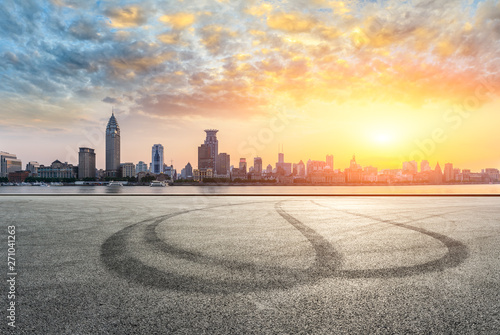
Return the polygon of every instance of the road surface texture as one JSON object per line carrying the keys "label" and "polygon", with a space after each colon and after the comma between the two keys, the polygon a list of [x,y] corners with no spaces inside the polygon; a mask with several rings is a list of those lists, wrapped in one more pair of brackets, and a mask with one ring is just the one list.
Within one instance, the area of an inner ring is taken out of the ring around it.
{"label": "road surface texture", "polygon": [[[7,274],[7,226],[16,225],[16,334],[60,334],[304,334],[473,333],[500,334],[500,197],[265,197],[71,196],[2,196],[0,200],[3,272]],[[3,284],[3,316],[0,332],[10,331],[6,318],[8,285]]]}

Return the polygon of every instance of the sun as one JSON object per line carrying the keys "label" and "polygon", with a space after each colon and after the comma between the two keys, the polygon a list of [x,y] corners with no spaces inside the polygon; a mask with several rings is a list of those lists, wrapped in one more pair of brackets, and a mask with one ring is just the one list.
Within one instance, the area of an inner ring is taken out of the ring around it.
{"label": "sun", "polygon": [[387,144],[391,142],[393,138],[392,137],[390,134],[386,133],[377,133],[373,135],[373,141],[379,144]]}

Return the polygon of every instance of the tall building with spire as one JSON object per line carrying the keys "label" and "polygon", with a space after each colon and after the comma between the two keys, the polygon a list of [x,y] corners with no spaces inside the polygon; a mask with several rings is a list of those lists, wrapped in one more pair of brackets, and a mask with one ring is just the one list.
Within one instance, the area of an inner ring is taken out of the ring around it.
{"label": "tall building with spire", "polygon": [[152,163],[152,167],[151,172],[157,174],[164,173],[164,147],[160,144],[154,144],[152,148],[152,157],[151,161]]}
{"label": "tall building with spire", "polygon": [[120,129],[117,121],[114,115],[114,111],[113,111],[106,128],[106,160],[105,164],[108,175],[118,176],[120,168]]}
{"label": "tall building with spire", "polygon": [[207,129],[205,130],[206,134],[206,138],[204,142],[205,145],[209,147],[210,152],[209,154],[211,159],[209,164],[211,169],[217,173],[215,170],[216,170],[216,162],[218,155],[218,140],[216,135],[218,131],[219,130],[213,129]]}

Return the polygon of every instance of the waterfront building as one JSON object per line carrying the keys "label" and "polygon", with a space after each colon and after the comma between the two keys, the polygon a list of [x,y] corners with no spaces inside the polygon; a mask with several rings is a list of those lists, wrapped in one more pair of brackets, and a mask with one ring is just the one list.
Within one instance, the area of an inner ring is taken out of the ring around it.
{"label": "waterfront building", "polygon": [[408,162],[403,162],[403,173],[407,173],[414,174],[418,172],[418,163],[415,161],[412,161]]}
{"label": "waterfront building", "polygon": [[422,172],[431,171],[431,168],[429,162],[426,160],[422,160],[421,163],[420,168],[421,166],[420,171]]}
{"label": "waterfront building", "polygon": [[441,184],[443,181],[443,175],[442,170],[438,162],[436,166],[437,167],[435,167],[431,182],[432,183],[437,184]]}
{"label": "waterfront building", "polygon": [[112,112],[112,115],[109,120],[106,129],[106,160],[105,164],[106,168],[106,173],[110,176],[117,176],[118,172],[120,168],[120,130],[119,125],[115,117],[114,112]]}
{"label": "waterfront building", "polygon": [[76,179],[77,175],[78,167],[74,167],[72,164],[68,164],[67,162],[63,163],[56,159],[50,166],[46,166],[42,165],[38,168],[38,174],[40,178],[66,179]]}
{"label": "waterfront building", "polygon": [[94,179],[96,174],[95,169],[96,171],[96,164],[95,160],[96,156],[94,149],[84,147],[80,147],[79,150],[78,179],[90,178]]}
{"label": "waterfront building", "polygon": [[445,164],[444,173],[444,181],[447,182],[451,182],[455,181],[455,179],[453,165],[452,163],[447,163]]}
{"label": "waterfront building", "polygon": [[207,163],[208,167],[206,168],[210,168],[212,169],[214,174],[217,174],[216,167],[216,162],[218,155],[218,140],[216,135],[218,131],[219,130],[213,129],[207,129],[205,130],[206,134],[206,138],[204,142],[204,144],[210,148],[209,153],[210,160]]}
{"label": "waterfront building", "polygon": [[247,170],[247,165],[246,158],[240,158],[239,165],[240,174],[242,172],[246,174]]}
{"label": "waterfront building", "polygon": [[26,166],[26,171],[28,171],[30,177],[37,177],[38,175],[38,169],[40,166],[40,164],[38,162],[34,161],[30,161]]}
{"label": "waterfront building", "polygon": [[125,178],[129,178],[137,176],[136,175],[136,170],[135,166],[132,162],[128,162],[126,163],[122,163],[120,166],[121,173],[121,177]]}
{"label": "waterfront building", "polygon": [[344,173],[345,173],[346,182],[351,183],[358,183],[362,182],[362,177],[363,173],[362,168],[356,161],[354,154],[353,157],[350,162],[350,167],[346,169],[345,169]]}
{"label": "waterfront building", "polygon": [[21,183],[25,182],[26,178],[29,177],[30,173],[29,171],[18,171],[14,172],[9,172],[7,176],[8,177],[8,181],[12,183]]}
{"label": "waterfront building", "polygon": [[260,157],[255,157],[254,160],[254,169],[253,173],[257,175],[261,175],[262,173],[262,158]]}
{"label": "waterfront building", "polygon": [[185,174],[183,177],[185,179],[189,179],[193,178],[193,171],[192,166],[189,161],[184,168]]}
{"label": "waterfront building", "polygon": [[296,176],[304,178],[306,174],[306,170],[305,165],[301,159],[300,162],[296,164],[293,165],[293,171]]}
{"label": "waterfront building", "polygon": [[194,181],[203,181],[203,179],[208,178],[213,178],[213,170],[210,168],[202,170],[198,169],[193,170],[193,177]]}
{"label": "waterfront building", "polygon": [[135,168],[136,171],[134,172],[137,174],[140,172],[147,172],[148,170],[148,165],[143,161],[139,161]]}
{"label": "waterfront building", "polygon": [[164,174],[170,177],[171,178],[169,179],[173,181],[177,179],[177,174],[176,169],[174,169],[173,165],[167,166],[169,165],[164,165]]}
{"label": "waterfront building", "polygon": [[310,160],[308,160],[307,165],[307,173],[308,175],[315,172],[322,171],[324,170],[326,166],[326,162],[322,161]]}
{"label": "waterfront building", "polygon": [[326,158],[326,164],[325,168],[333,171],[334,169],[334,159],[333,155],[327,155]]}
{"label": "waterfront building", "polygon": [[266,167],[266,174],[270,175],[271,173],[272,175],[272,171],[273,169],[271,164],[267,164],[269,165]]}
{"label": "waterfront building", "polygon": [[284,153],[278,153],[278,161],[276,164],[276,173],[280,174],[278,175],[283,175],[287,176],[292,174],[292,164],[290,163],[285,163],[284,158]]}
{"label": "waterfront building", "polygon": [[16,155],[5,152],[0,152],[0,177],[8,177],[8,173],[22,170],[22,161],[18,159]]}
{"label": "waterfront building", "polygon": [[221,153],[217,155],[216,170],[217,175],[223,175],[228,176],[230,172],[230,155],[226,153]]}
{"label": "waterfront building", "polygon": [[500,181],[500,172],[498,169],[492,168],[486,168],[483,173],[485,174],[485,179],[489,182],[496,182]]}
{"label": "waterfront building", "polygon": [[160,144],[154,144],[152,148],[151,171],[152,173],[157,174],[164,173],[164,147]]}
{"label": "waterfront building", "polygon": [[198,147],[198,170],[204,170],[209,169],[209,168],[213,170],[213,164],[212,157],[211,148],[208,144],[203,144]]}

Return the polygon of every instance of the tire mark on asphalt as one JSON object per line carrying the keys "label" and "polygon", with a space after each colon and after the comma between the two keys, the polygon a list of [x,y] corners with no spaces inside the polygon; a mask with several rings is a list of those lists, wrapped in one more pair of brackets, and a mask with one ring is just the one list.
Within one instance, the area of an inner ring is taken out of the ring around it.
{"label": "tire mark on asphalt", "polygon": [[278,213],[283,218],[300,232],[304,236],[307,238],[313,247],[316,253],[316,263],[315,268],[320,271],[320,274],[325,275],[332,274],[336,267],[340,266],[342,261],[342,256],[338,253],[330,242],[321,235],[311,228],[305,225],[300,221],[286,212],[281,206],[283,201],[275,203],[275,209]]}
{"label": "tire mark on asphalt", "polygon": [[[445,235],[430,231],[423,228],[412,226],[405,223],[400,223],[389,220],[382,219],[372,216],[340,210],[322,205],[314,201],[310,201],[317,205],[355,216],[374,220],[380,223],[384,223],[421,233],[439,241],[447,248],[447,253],[442,257],[438,259],[424,263],[412,266],[402,266],[378,269],[338,270],[337,272],[340,276],[350,278],[371,278],[404,277],[429,272],[441,271],[447,268],[456,267],[465,261],[469,256],[469,251],[466,245],[459,241],[451,238]],[[424,218],[410,222],[416,222],[425,219]],[[442,216],[440,215],[433,215],[429,217]]]}
{"label": "tire mark on asphalt", "polygon": [[[413,276],[417,274],[441,270],[461,264],[468,256],[468,249],[464,244],[447,236],[403,223],[399,223],[366,215],[334,209],[348,214],[377,221],[377,224],[384,223],[415,231],[431,237],[443,243],[449,249],[446,255],[436,260],[413,266],[405,266],[377,269],[349,270],[338,269],[342,261],[342,257],[327,239],[285,211],[282,206],[283,201],[278,201],[274,207],[277,213],[303,235],[311,243],[316,255],[314,264],[309,269],[295,269],[280,267],[261,266],[250,263],[211,257],[198,252],[190,251],[165,243],[156,233],[156,229],[159,224],[180,215],[222,207],[228,207],[264,202],[252,202],[222,205],[192,209],[163,215],[145,220],[129,226],[114,234],[105,241],[101,247],[101,259],[107,268],[121,277],[148,287],[180,291],[213,294],[242,293],[273,289],[286,289],[297,285],[308,284],[327,277],[358,278],[380,278]],[[229,275],[236,272],[241,274],[246,272],[245,279],[210,279],[199,276],[182,275],[171,271],[164,271],[143,263],[128,250],[128,239],[133,230],[144,228],[142,240],[136,243],[146,242],[156,252],[199,264],[222,266],[229,270]],[[318,206],[332,208],[310,201]]]}
{"label": "tire mark on asphalt", "polygon": [[[101,247],[101,259],[107,268],[124,278],[148,287],[163,289],[170,289],[189,292],[199,292],[212,294],[238,292],[249,292],[272,289],[283,289],[317,280],[325,273],[325,267],[333,266],[323,261],[317,262],[311,267],[307,269],[296,269],[281,267],[272,267],[260,266],[253,263],[230,261],[207,256],[200,253],[184,250],[167,244],[157,236],[155,229],[161,223],[176,216],[196,211],[224,207],[250,204],[255,202],[247,203],[231,204],[194,209],[173,213],[142,221],[127,227],[116,233],[106,240]],[[147,223],[144,234],[144,242],[151,244],[156,251],[197,263],[217,265],[221,265],[232,271],[243,272],[250,272],[249,280],[216,280],[178,274],[171,271],[163,271],[143,263],[127,251],[128,237],[135,229]],[[328,255],[323,244],[319,249],[313,246],[314,250],[322,251],[317,259],[322,259],[324,254]],[[309,240],[312,232],[308,231],[309,237],[305,236]]]}

